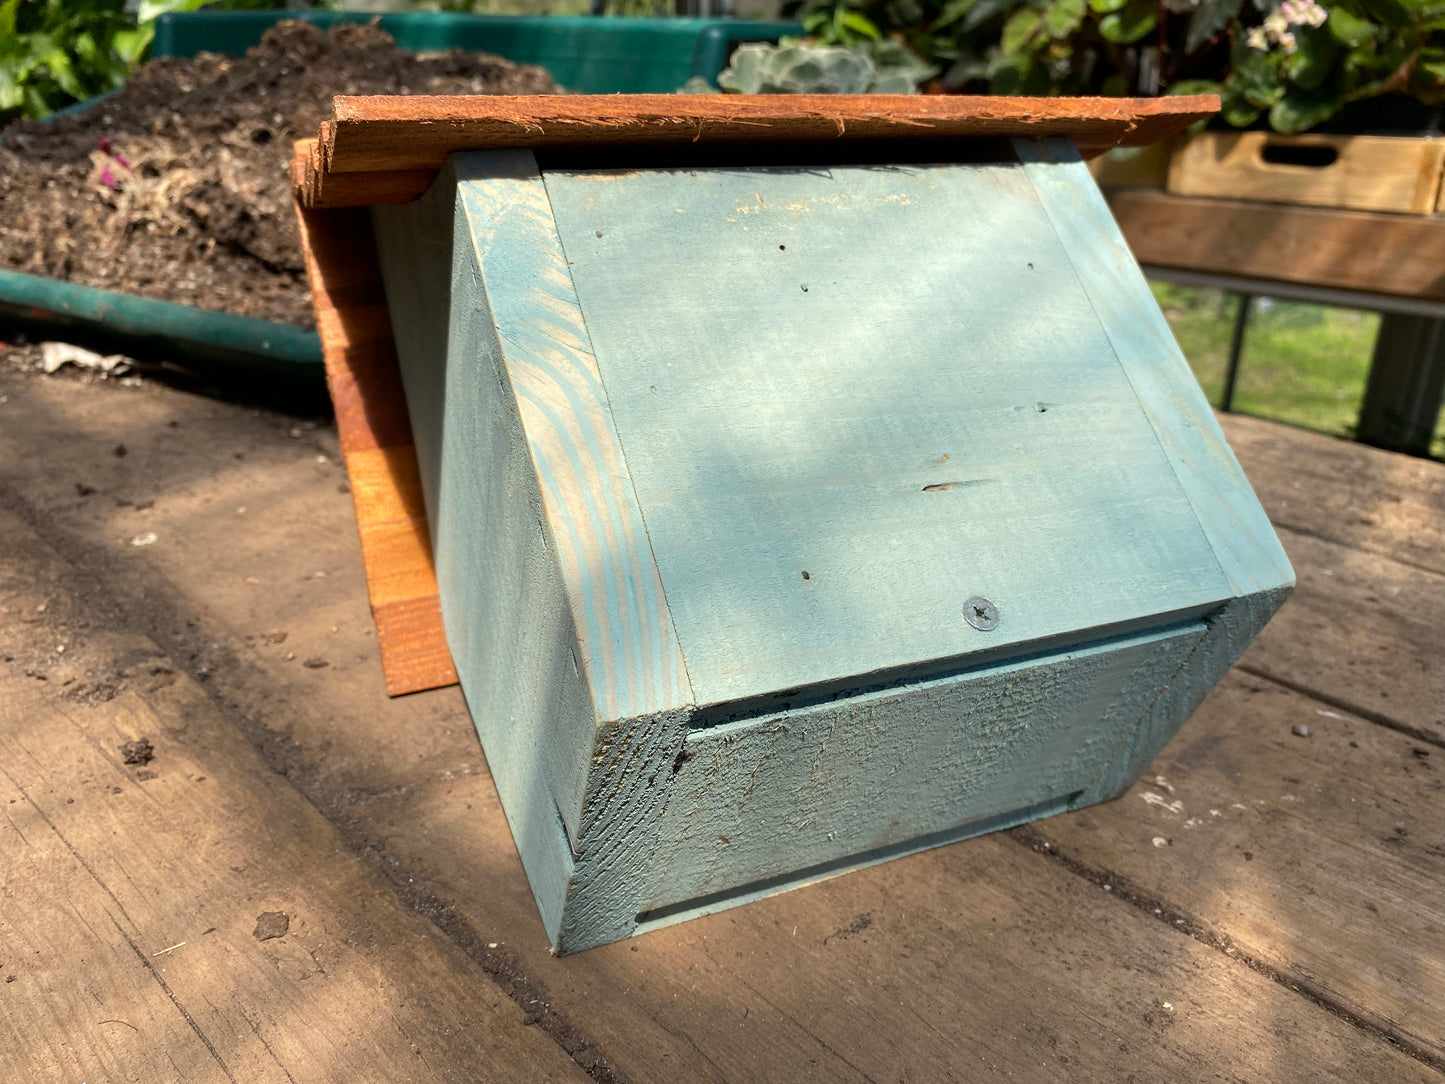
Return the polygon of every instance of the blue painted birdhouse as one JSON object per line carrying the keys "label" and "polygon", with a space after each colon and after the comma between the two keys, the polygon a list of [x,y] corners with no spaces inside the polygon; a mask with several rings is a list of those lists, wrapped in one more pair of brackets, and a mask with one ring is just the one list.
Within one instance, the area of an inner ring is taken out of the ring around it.
{"label": "blue painted birdhouse", "polygon": [[450,154],[421,199],[371,212],[420,470],[447,641],[547,930],[557,952],[579,950],[869,864],[1114,797],[1141,773],[1286,597],[1293,573],[1073,142],[1022,137],[985,144],[869,144],[867,151],[783,148],[687,157],[506,147]]}

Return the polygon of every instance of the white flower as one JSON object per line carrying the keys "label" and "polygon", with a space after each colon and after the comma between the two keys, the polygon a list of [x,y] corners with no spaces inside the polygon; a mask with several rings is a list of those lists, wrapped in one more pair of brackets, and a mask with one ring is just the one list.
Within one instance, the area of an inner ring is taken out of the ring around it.
{"label": "white flower", "polygon": [[1283,48],[1286,53],[1294,53],[1297,48],[1297,42],[1294,34],[1287,31],[1279,36],[1279,43]]}
{"label": "white flower", "polygon": [[1263,27],[1255,27],[1250,32],[1246,40],[1249,47],[1256,50],[1263,51],[1267,51],[1269,47],[1269,42]]}

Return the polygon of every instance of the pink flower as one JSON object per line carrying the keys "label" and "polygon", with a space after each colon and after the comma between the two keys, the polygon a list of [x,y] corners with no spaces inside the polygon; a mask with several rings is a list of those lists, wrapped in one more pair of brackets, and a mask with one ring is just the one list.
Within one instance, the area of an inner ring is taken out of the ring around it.
{"label": "pink flower", "polygon": [[116,162],[122,167],[129,170],[131,168],[131,164],[125,156],[117,152],[113,156]]}
{"label": "pink flower", "polygon": [[112,189],[117,188],[116,179],[110,167],[106,166],[102,172],[99,179],[101,183]]}

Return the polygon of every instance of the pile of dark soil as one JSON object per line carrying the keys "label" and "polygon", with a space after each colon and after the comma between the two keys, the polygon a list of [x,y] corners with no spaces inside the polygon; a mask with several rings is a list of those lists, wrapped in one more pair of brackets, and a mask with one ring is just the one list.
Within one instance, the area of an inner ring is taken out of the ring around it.
{"label": "pile of dark soil", "polygon": [[397,50],[390,36],[374,25],[340,25],[327,33],[302,22],[282,22],[242,59],[204,53],[193,59],[159,58],[138,69],[122,92],[77,117],[10,125],[0,153],[0,267],[115,290],[310,327],[313,322],[286,167],[296,138],[313,137],[335,94],[539,94],[557,90],[546,70],[476,53],[410,54]]}

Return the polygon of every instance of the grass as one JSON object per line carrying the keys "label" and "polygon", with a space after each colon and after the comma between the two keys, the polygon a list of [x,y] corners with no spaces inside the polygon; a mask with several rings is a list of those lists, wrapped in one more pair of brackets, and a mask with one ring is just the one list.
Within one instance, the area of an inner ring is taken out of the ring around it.
{"label": "grass", "polygon": [[[1345,437],[1353,437],[1380,320],[1376,313],[1262,298],[1253,305],[1241,355],[1234,400],[1234,410]],[[1221,403],[1231,333],[1240,298],[1215,290],[1189,288],[1155,282],[1151,288],[1211,404]],[[1442,422],[1432,446],[1432,455],[1445,459],[1445,426]]]}

